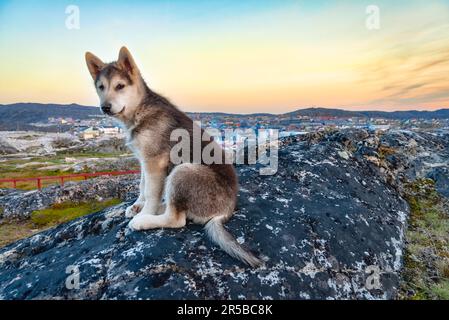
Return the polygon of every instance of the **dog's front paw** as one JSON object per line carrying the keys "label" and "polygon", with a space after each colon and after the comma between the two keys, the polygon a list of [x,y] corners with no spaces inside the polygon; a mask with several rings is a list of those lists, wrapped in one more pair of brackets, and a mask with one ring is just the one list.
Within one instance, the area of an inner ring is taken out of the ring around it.
{"label": "dog's front paw", "polygon": [[128,227],[132,230],[136,231],[143,230],[151,229],[155,227],[153,222],[153,218],[154,216],[147,214],[142,214],[142,213],[137,215],[129,222]]}
{"label": "dog's front paw", "polygon": [[144,205],[144,202],[137,201],[132,205],[126,208],[125,213],[125,217],[130,218],[134,217],[137,214],[141,211]]}

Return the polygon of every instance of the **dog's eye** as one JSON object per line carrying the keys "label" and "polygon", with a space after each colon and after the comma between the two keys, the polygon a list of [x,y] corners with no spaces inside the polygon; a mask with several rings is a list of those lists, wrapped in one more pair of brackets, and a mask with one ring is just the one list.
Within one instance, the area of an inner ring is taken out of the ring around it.
{"label": "dog's eye", "polygon": [[98,89],[101,91],[105,90],[104,89],[104,85],[102,84],[98,86]]}
{"label": "dog's eye", "polygon": [[118,84],[116,87],[117,92],[118,91],[121,90],[126,86],[122,84]]}

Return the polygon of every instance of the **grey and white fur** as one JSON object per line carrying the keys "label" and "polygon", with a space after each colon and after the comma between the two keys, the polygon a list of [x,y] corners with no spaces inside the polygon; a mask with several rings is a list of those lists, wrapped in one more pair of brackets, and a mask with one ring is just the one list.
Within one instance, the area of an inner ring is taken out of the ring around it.
{"label": "grey and white fur", "polygon": [[[127,134],[129,146],[133,151],[141,164],[140,194],[136,202],[126,209],[126,216],[132,218],[128,226],[133,230],[145,230],[157,228],[180,228],[186,225],[187,220],[204,225],[207,233],[225,252],[253,267],[262,266],[262,261],[240,245],[224,227],[224,223],[234,214],[238,189],[238,179],[232,164],[210,164],[189,162],[175,165],[170,161],[170,150],[176,142],[169,140],[172,130],[181,128],[187,130],[193,141],[193,129],[196,124],[185,114],[163,97],[152,91],[145,82],[133,58],[127,48],[122,47],[117,62],[105,63],[88,51],[85,56],[89,71],[93,79],[103,112],[121,122]],[[208,143],[217,143],[213,141],[201,141],[202,150]]]}

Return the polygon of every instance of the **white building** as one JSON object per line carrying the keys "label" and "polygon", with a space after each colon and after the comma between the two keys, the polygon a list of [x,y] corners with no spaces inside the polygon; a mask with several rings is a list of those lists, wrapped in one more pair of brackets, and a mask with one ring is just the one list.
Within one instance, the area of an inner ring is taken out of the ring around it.
{"label": "white building", "polygon": [[81,132],[80,137],[82,139],[86,140],[93,139],[99,136],[101,133],[99,129],[95,127],[90,127]]}
{"label": "white building", "polygon": [[116,126],[104,126],[100,128],[100,131],[104,134],[110,136],[116,136],[122,133],[122,129],[120,127]]}

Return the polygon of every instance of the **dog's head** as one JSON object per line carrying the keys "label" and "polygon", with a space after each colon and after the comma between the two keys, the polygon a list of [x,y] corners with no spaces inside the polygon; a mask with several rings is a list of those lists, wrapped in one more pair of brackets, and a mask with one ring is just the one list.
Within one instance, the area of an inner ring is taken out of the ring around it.
{"label": "dog's head", "polygon": [[100,99],[100,104],[102,112],[108,115],[119,118],[133,113],[135,109],[142,101],[144,94],[144,85],[138,69],[130,53],[126,47],[122,47],[117,61],[110,63],[105,63],[97,57],[88,51],[85,56],[87,65],[94,82],[97,93]]}

